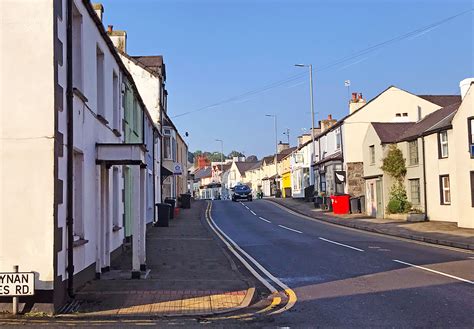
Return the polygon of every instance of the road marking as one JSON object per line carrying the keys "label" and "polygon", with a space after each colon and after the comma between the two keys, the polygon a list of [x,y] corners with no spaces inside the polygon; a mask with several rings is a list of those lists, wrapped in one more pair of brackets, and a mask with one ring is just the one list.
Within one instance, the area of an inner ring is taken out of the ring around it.
{"label": "road marking", "polygon": [[273,275],[261,265],[251,256],[246,252],[238,245],[227,235],[221,230],[214,221],[212,217],[211,212],[212,203],[210,201],[207,213],[208,214],[207,218],[212,229],[231,251],[257,279],[263,284],[273,293],[278,292],[274,287],[250,266],[247,261],[234,250],[234,248],[240,252],[243,255],[259,269],[264,274],[281,288],[284,289],[284,293],[288,296],[287,304],[283,307],[269,314],[276,314],[284,312],[292,308],[296,303],[298,299],[294,291],[289,287]]}
{"label": "road marking", "polygon": [[372,249],[378,249],[381,247],[375,246],[370,246],[367,248]]}
{"label": "road marking", "polygon": [[263,199],[263,202],[269,203],[282,210],[300,218],[324,225],[331,226],[335,228],[342,229],[354,232],[357,232],[357,234],[362,234],[369,235],[395,240],[402,241],[410,243],[417,244],[429,247],[441,249],[445,249],[456,252],[468,254],[473,254],[473,251],[459,248],[442,245],[439,245],[427,242],[419,241],[407,238],[369,231],[364,230],[333,223],[327,221],[323,219],[319,219],[315,218],[299,213],[279,204],[275,202]]}
{"label": "road marking", "polygon": [[252,214],[256,216],[258,215],[253,211],[249,209]]}
{"label": "road marking", "polygon": [[394,259],[393,261],[399,263],[407,265],[413,267],[417,268],[434,273],[444,276],[454,279],[471,284],[474,284],[474,281],[472,281],[455,276],[449,274],[434,270],[424,267],[420,266]]}
{"label": "road marking", "polygon": [[323,241],[324,241],[338,245],[345,247],[362,252],[364,252],[364,250],[354,247],[344,244],[330,240],[320,237],[318,238]]}
{"label": "road marking", "polygon": [[262,217],[259,217],[259,220],[260,218],[263,222],[264,221],[268,223],[270,223],[272,222]]}
{"label": "road marking", "polygon": [[292,231],[297,233],[302,234],[302,232],[291,228],[287,227],[283,225],[278,225],[279,227]]}

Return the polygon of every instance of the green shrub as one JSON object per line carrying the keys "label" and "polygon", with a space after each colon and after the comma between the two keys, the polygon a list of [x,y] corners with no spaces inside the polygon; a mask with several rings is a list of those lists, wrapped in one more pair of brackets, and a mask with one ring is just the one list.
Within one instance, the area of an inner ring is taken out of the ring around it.
{"label": "green shrub", "polygon": [[403,183],[399,182],[395,182],[392,186],[390,192],[390,199],[387,206],[387,212],[391,214],[400,213],[406,213],[412,208],[412,204],[408,200],[407,194]]}

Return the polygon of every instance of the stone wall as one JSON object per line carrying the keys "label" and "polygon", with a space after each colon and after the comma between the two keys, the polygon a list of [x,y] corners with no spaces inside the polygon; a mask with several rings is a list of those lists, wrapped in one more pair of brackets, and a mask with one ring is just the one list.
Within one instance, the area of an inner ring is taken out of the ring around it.
{"label": "stone wall", "polygon": [[365,181],[363,177],[364,176],[363,167],[363,162],[355,162],[351,163],[347,163],[347,168],[346,172],[347,182],[348,193],[352,196],[358,196],[365,195]]}

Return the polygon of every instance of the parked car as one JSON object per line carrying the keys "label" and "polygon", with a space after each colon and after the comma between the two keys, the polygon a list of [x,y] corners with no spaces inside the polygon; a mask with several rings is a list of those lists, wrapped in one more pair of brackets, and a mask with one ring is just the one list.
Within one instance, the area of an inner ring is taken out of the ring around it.
{"label": "parked car", "polygon": [[245,185],[238,185],[234,187],[234,188],[232,196],[232,201],[243,200],[241,199],[245,200],[252,201],[252,192],[249,186]]}

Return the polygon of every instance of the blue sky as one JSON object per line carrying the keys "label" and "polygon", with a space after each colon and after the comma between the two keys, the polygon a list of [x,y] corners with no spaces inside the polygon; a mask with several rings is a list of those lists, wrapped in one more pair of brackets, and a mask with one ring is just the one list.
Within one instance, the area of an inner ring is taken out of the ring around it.
{"label": "blue sky", "polygon": [[[358,51],[473,8],[472,0],[374,1],[235,0],[105,0],[104,25],[113,24],[115,29],[122,29],[128,32],[127,50],[130,55],[163,55],[167,68],[168,109],[170,117],[198,109],[306,71],[292,65],[296,63],[312,63],[316,69]],[[315,72],[314,88],[316,119],[326,118],[329,113],[338,119],[348,113],[348,98],[344,80],[351,79],[351,91],[363,93],[364,98],[371,99],[391,84],[417,94],[459,94],[459,81],[474,74],[474,25],[472,11],[422,34],[402,40],[330,69]],[[286,141],[283,131],[289,128],[292,146],[296,143],[296,136],[311,125],[308,78],[305,74],[301,79],[244,99],[173,119],[181,132],[189,132],[188,143],[191,150],[221,150],[215,138],[224,139],[224,151],[241,150],[247,155],[256,154],[259,158],[273,152],[275,139],[272,119],[264,116],[269,113],[278,115],[278,139]]]}

